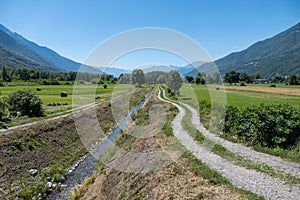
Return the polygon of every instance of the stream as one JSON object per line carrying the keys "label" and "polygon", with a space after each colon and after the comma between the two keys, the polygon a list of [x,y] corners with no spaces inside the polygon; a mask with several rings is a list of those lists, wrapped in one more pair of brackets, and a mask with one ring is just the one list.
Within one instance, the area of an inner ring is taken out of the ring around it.
{"label": "stream", "polygon": [[66,179],[62,186],[63,186],[61,190],[55,190],[48,194],[44,199],[53,200],[58,200],[67,199],[69,193],[76,185],[83,184],[84,180],[92,175],[95,169],[95,165],[97,161],[95,157],[99,157],[104,154],[109,147],[111,147],[117,138],[121,130],[126,126],[131,115],[135,113],[142,105],[145,101],[150,95],[149,91],[139,102],[128,114],[118,125],[99,145],[96,149],[94,156],[89,153],[84,157],[80,159],[82,160],[77,161],[72,172],[66,175]]}

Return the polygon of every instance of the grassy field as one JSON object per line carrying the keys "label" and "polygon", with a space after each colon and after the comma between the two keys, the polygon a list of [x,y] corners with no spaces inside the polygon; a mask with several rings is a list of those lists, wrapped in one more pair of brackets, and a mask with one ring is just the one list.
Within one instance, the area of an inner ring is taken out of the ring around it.
{"label": "grassy field", "polygon": [[[218,103],[239,107],[246,107],[263,103],[266,104],[277,104],[284,103],[300,108],[300,96],[296,96],[295,93],[300,94],[300,87],[286,88],[267,88],[265,86],[263,90],[259,89],[264,87],[262,86],[251,86],[251,90],[247,85],[246,87],[236,86],[225,87],[225,94],[222,89],[218,90],[214,89],[217,87],[214,85],[208,85],[210,86],[192,84],[190,85],[186,84],[180,89],[181,98],[184,99],[189,97],[193,100],[188,101],[194,101],[197,97],[197,101],[211,103],[211,102]],[[276,90],[276,93],[273,92]]]}
{"label": "grassy field", "polygon": [[[54,86],[8,86],[0,87],[0,97],[4,97],[15,91],[20,90],[30,90],[34,92],[42,101],[44,105],[53,104],[65,104],[70,105],[72,102],[73,85],[56,85]],[[109,84],[107,89],[104,89],[102,85],[98,85],[96,92],[96,95],[110,95],[112,92],[114,87],[114,83],[110,85]],[[91,85],[80,85],[79,87],[83,89],[87,89],[91,87]],[[63,91],[67,92],[68,96],[63,98],[59,96]],[[41,88],[41,91],[37,91],[37,88]]]}

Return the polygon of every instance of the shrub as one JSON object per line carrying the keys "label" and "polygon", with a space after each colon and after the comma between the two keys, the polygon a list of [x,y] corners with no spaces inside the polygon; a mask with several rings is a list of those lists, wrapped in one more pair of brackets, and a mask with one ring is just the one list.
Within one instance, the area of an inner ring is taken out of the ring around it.
{"label": "shrub", "polygon": [[55,79],[50,81],[50,85],[60,85],[60,82],[57,80]]}
{"label": "shrub", "polygon": [[246,83],[243,81],[241,81],[240,84],[240,86],[246,86]]}
{"label": "shrub", "polygon": [[43,114],[42,102],[41,101],[33,92],[29,91],[22,91],[20,90],[10,94],[9,95],[7,99],[7,102],[11,107],[12,114],[17,114],[17,112],[20,112],[22,116],[28,115],[29,117],[42,116]]}
{"label": "shrub", "polygon": [[262,104],[256,106],[250,107],[243,109],[238,109],[234,107],[228,107],[227,110],[224,129],[225,135],[230,136],[237,136],[241,140],[252,145],[274,148],[272,147],[276,147],[284,148],[286,149],[296,145],[300,138],[300,117],[299,110],[291,106],[285,104],[273,105],[266,105]]}
{"label": "shrub", "polygon": [[275,84],[271,84],[270,87],[276,87],[276,85]]}
{"label": "shrub", "polygon": [[104,84],[103,87],[105,89],[107,89],[107,84]]}

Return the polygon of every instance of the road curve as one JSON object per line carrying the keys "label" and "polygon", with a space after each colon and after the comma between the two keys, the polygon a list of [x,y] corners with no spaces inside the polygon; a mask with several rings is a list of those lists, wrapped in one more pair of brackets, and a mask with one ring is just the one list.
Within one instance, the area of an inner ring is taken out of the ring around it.
{"label": "road curve", "polygon": [[163,98],[161,98],[161,88],[158,94],[158,99],[176,106],[179,112],[172,122],[172,126],[173,132],[175,136],[181,143],[184,146],[197,158],[212,169],[216,170],[220,174],[230,181],[233,185],[239,188],[245,189],[254,193],[267,199],[299,199],[300,191],[300,187],[285,184],[283,180],[272,178],[271,176],[252,170],[246,169],[246,168],[234,165],[225,159],[213,153],[208,151],[203,147],[195,142],[191,136],[184,130],[181,124],[182,119],[185,114],[184,108],[176,103],[169,101],[166,97],[163,89]]}
{"label": "road curve", "polygon": [[228,150],[245,158],[249,160],[253,161],[257,163],[262,163],[266,164],[276,170],[282,171],[289,174],[294,176],[300,178],[300,164],[285,161],[279,157],[274,156],[255,151],[249,147],[244,146],[240,144],[231,142],[219,137],[219,136],[210,132],[200,123],[199,114],[196,109],[186,104],[181,104],[190,110],[192,114],[192,124],[207,138],[214,141],[224,147]]}

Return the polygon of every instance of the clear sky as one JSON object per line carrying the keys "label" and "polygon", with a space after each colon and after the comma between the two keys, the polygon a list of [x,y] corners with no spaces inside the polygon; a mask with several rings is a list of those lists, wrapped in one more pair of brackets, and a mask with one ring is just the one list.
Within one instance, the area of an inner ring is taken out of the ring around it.
{"label": "clear sky", "polygon": [[[300,22],[300,0],[209,0],[205,1],[197,0],[109,0],[105,1],[93,0],[0,0],[0,23],[12,30],[35,42],[40,45],[46,46],[56,51],[60,54],[73,60],[83,62],[92,50],[101,42],[111,36],[130,29],[146,27],[159,27],[172,29],[188,35],[202,45],[213,59],[218,59],[232,52],[242,50],[257,41],[268,38]],[[151,62],[180,65],[180,60],[165,55],[163,60],[143,60],[144,63]],[[122,62],[117,62],[118,67],[139,64],[130,56]]]}

